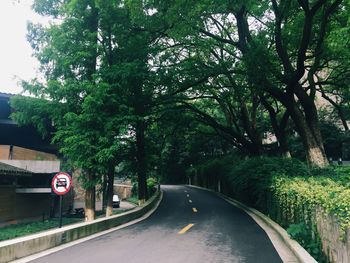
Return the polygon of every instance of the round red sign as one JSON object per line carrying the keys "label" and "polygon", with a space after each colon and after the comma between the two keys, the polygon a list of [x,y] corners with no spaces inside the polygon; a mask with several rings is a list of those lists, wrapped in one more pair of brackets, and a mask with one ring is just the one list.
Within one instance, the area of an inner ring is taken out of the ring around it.
{"label": "round red sign", "polygon": [[69,192],[70,189],[72,185],[72,180],[70,175],[66,173],[62,172],[59,172],[53,177],[51,185],[52,186],[52,190],[58,195],[64,195]]}

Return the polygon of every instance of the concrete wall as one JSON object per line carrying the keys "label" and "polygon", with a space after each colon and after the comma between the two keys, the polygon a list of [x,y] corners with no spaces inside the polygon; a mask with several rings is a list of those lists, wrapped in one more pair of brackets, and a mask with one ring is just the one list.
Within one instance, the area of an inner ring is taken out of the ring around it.
{"label": "concrete wall", "polygon": [[46,219],[49,217],[52,198],[50,194],[16,194],[15,189],[16,191],[16,186],[0,186],[0,223],[16,223],[26,218],[41,217],[44,215]]}
{"label": "concrete wall", "polygon": [[[72,177],[73,181],[74,195],[74,199],[78,201],[84,201],[85,194],[85,190],[82,188],[82,184],[80,180],[79,181],[80,171],[75,171]],[[114,183],[114,193],[118,195],[121,200],[124,200],[132,196],[132,185],[124,184],[118,184]],[[97,192],[96,196],[96,200],[102,200],[102,194]]]}
{"label": "concrete wall", "polygon": [[138,218],[144,215],[156,206],[161,196],[160,191],[159,193],[149,200],[144,206],[138,207],[133,210],[120,215],[110,216],[112,217],[98,219],[91,222],[76,224],[38,234],[28,236],[7,241],[0,242],[0,263],[4,263],[46,250],[60,245],[69,242],[103,231],[120,225]]}
{"label": "concrete wall", "polygon": [[114,187],[114,193],[118,194],[118,195],[121,200],[124,200],[130,197],[131,197],[132,193],[132,187],[131,185],[127,185],[115,184]]}

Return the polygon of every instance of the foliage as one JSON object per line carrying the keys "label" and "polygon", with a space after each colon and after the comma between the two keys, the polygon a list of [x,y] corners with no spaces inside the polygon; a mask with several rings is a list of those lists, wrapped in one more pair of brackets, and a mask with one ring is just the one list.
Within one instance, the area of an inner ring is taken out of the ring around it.
{"label": "foliage", "polygon": [[327,262],[322,255],[320,255],[321,251],[320,250],[320,241],[318,235],[316,239],[312,237],[312,236],[305,223],[300,223],[298,224],[292,224],[288,227],[287,232],[289,235],[305,248],[314,258],[318,258],[318,262],[320,263]]}
{"label": "foliage", "polygon": [[[56,0],[35,0],[33,7],[36,12],[52,18],[54,22],[48,25],[28,24],[28,39],[41,66],[44,82],[37,79],[23,84],[24,89],[37,98],[17,97],[11,102],[16,111],[12,117],[22,125],[32,124],[45,136],[52,135],[61,152],[73,166],[81,168],[86,187],[91,188],[102,181],[102,175],[112,166],[122,162],[130,164],[138,175],[140,201],[147,197],[147,174],[161,179],[165,182],[182,183],[186,181],[185,170],[192,166],[200,184],[215,188],[218,178],[232,187],[237,195],[252,190],[245,200],[253,205],[262,205],[277,175],[310,177],[312,173],[294,159],[253,159],[236,166],[229,173],[224,163],[219,160],[206,162],[212,158],[227,156],[238,150],[246,156],[259,156],[265,154],[288,156],[291,152],[296,158],[307,159],[310,165],[324,166],[328,163],[323,144],[324,138],[327,153],[335,152],[340,142],[339,132],[334,139],[333,126],[321,121],[316,103],[317,92],[327,97],[343,121],[348,117],[349,57],[348,41],[339,37],[349,32],[348,1],[337,0],[327,1],[272,1],[191,1],[191,9],[185,0],[168,1]],[[277,142],[269,144],[262,139],[276,134]],[[298,138],[289,135],[295,131],[299,134]]]}
{"label": "foliage", "polygon": [[61,153],[75,168],[83,169],[82,177],[87,181],[83,184],[90,188],[102,180],[101,175],[107,171],[109,166],[115,165],[121,161],[133,161],[139,177],[140,200],[147,196],[145,144],[144,138],[147,125],[146,121],[153,94],[152,75],[146,62],[156,46],[152,46],[163,26],[158,21],[161,17],[143,15],[143,5],[139,2],[79,0],[60,1],[56,0],[47,1],[35,0],[33,7],[37,13],[50,17],[55,22],[49,25],[28,24],[28,39],[34,50],[34,54],[41,64],[41,70],[45,78],[41,81],[37,79],[23,83],[23,88],[37,98],[16,98],[11,102],[16,111],[12,117],[22,125],[33,124],[44,135],[53,136],[53,142],[57,144]]}
{"label": "foliage", "polygon": [[280,175],[284,174],[291,176],[303,175],[305,176],[309,175],[309,171],[305,164],[297,160],[288,158],[266,157],[259,158],[252,158],[242,162],[238,163],[231,167],[230,172],[224,175],[230,186],[233,196],[255,207],[260,203],[263,202],[269,187],[272,181],[273,175]]}
{"label": "foliage", "polygon": [[157,179],[153,177],[149,177],[148,179],[147,177],[147,186],[149,195],[151,196],[155,193],[157,189],[158,183]]}
{"label": "foliage", "polygon": [[[167,22],[174,25],[168,30],[163,52],[159,53],[159,72],[167,81],[166,91],[170,94],[176,94],[177,102],[192,110],[200,121],[209,125],[233,145],[249,155],[259,155],[264,152],[262,141],[263,133],[267,131],[267,127],[271,127],[281,145],[285,147],[286,127],[289,118],[293,121],[300,136],[305,155],[311,165],[326,166],[327,160],[322,144],[317,107],[315,103],[317,90],[325,84],[319,77],[334,63],[335,70],[339,64],[338,57],[331,55],[344,53],[336,51],[336,47],[347,52],[345,45],[331,45],[335,43],[334,33],[343,31],[347,27],[346,14],[348,3],[344,1],[315,1],[311,3],[287,1],[264,1],[258,3],[238,1],[234,3],[222,1],[196,1],[191,3],[190,11],[182,1],[175,1],[167,6]],[[335,75],[343,80],[348,78],[336,70]],[[181,13],[181,22],[173,20]],[[333,89],[336,82],[326,82]],[[265,120],[270,117],[271,125]],[[280,118],[287,112],[287,118]]]}
{"label": "foliage", "polygon": [[[328,157],[332,157],[335,162],[339,158],[343,158],[346,156],[343,156],[342,149],[342,148],[346,147],[342,144],[346,141],[346,134],[337,124],[337,118],[330,118],[326,114],[322,114],[321,116],[320,127],[322,135],[324,142],[325,150]],[[326,115],[327,116],[322,116],[322,115]],[[322,110],[321,113],[323,113]]]}
{"label": "foliage", "polygon": [[[149,198],[153,196],[157,189],[158,181],[157,179],[153,177],[149,177],[148,179],[147,177],[147,189],[149,194]],[[133,198],[134,200],[137,196],[138,190],[138,184],[135,180],[132,185],[132,196],[127,200],[133,203],[136,203],[134,202]],[[139,203],[137,202],[136,202],[137,205]]]}
{"label": "foliage", "polygon": [[189,168],[187,171],[187,176],[190,177],[193,183],[212,189],[217,189],[217,184],[219,179],[223,180],[232,168],[232,165],[239,160],[238,156],[229,155],[225,156],[221,156],[220,158],[209,159],[202,160],[199,164]]}

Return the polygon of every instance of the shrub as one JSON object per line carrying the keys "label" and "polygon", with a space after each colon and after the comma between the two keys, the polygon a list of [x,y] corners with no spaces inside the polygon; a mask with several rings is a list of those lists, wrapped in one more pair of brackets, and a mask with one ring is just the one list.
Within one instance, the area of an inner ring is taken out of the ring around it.
{"label": "shrub", "polygon": [[242,162],[239,164],[234,166],[228,174],[226,174],[227,180],[230,185],[230,190],[229,195],[241,201],[266,212],[266,200],[270,197],[268,195],[271,190],[273,180],[275,176],[279,177],[280,176],[294,177],[299,176],[311,176],[307,166],[297,159],[285,158],[277,158],[261,157],[259,158],[252,158]]}
{"label": "shrub", "polygon": [[228,174],[234,163],[232,156],[224,156],[222,157],[208,160],[187,170],[186,173],[187,176],[192,178],[194,183],[200,186],[206,187],[212,189],[216,189],[219,180],[223,180],[226,174]]}
{"label": "shrub", "polygon": [[151,196],[155,193],[156,189],[158,183],[156,178],[152,177],[149,177],[147,180],[147,185],[149,196]]}
{"label": "shrub", "polygon": [[[158,183],[157,179],[153,177],[148,177],[146,183],[147,181],[147,186],[148,196],[151,197],[156,191],[156,187]],[[138,182],[136,181],[134,181],[132,185],[132,197],[137,198],[138,196]]]}

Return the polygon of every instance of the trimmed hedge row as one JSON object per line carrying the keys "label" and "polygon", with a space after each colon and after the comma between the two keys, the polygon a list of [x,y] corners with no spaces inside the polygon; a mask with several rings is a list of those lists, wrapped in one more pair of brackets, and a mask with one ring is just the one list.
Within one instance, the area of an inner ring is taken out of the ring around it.
{"label": "trimmed hedge row", "polygon": [[292,237],[296,239],[320,262],[326,262],[325,258],[320,249],[320,243],[315,224],[315,209],[320,208],[328,214],[337,217],[341,232],[345,237],[345,231],[350,225],[350,167],[330,167],[322,169],[309,169],[307,165],[297,159],[291,159],[260,157],[237,162],[229,161],[223,159],[210,161],[197,167],[189,173],[199,185],[217,190],[217,181],[221,181],[223,193],[263,212],[289,231]]}

